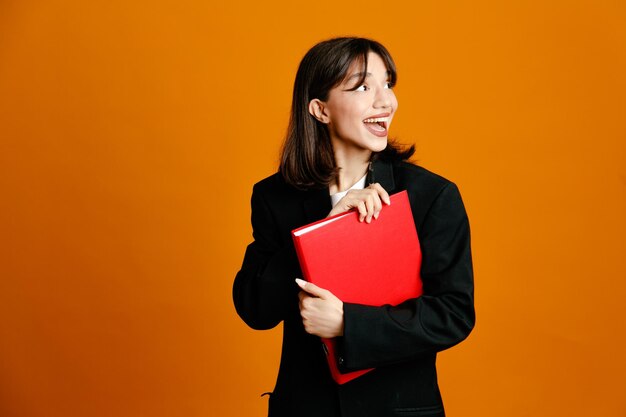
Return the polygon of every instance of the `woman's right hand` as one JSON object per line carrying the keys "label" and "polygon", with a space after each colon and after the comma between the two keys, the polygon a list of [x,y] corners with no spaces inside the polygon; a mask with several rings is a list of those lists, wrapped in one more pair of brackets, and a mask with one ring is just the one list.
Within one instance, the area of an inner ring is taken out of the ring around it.
{"label": "woman's right hand", "polygon": [[372,183],[366,189],[356,190],[349,190],[345,196],[336,204],[330,212],[327,217],[330,217],[350,210],[356,208],[359,213],[359,221],[362,222],[364,220],[370,224],[372,217],[377,219],[382,208],[383,204],[390,205],[390,199],[388,194],[379,183]]}

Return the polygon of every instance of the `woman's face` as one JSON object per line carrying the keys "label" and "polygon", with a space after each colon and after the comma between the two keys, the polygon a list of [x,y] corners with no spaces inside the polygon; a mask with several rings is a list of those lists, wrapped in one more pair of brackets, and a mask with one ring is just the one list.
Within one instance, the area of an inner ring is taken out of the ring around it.
{"label": "woman's face", "polygon": [[387,146],[388,130],[397,107],[398,103],[390,83],[390,76],[382,59],[377,54],[370,52],[368,56],[368,62],[367,75],[362,85],[356,85],[361,78],[362,65],[357,62],[353,62],[344,81],[339,85],[330,90],[328,98],[325,102],[321,102],[323,122],[327,124],[335,153],[340,152],[347,154],[366,152],[367,153],[382,151]]}

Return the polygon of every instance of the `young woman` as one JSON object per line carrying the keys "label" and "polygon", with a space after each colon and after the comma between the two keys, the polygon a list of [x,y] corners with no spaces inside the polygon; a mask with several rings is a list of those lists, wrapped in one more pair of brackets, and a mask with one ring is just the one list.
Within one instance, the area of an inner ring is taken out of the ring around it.
{"label": "young woman", "polygon": [[[406,161],[415,149],[403,150],[388,141],[388,131],[398,105],[393,89],[396,82],[396,67],[388,51],[376,41],[359,38],[336,38],[316,44],[303,58],[296,76],[288,134],[283,148],[279,172],[254,185],[251,202],[254,241],[247,248],[241,269],[235,278],[233,296],[236,309],[241,318],[253,329],[269,329],[284,322],[281,362],[277,382],[269,401],[269,417],[320,417],[445,416],[435,368],[436,353],[464,340],[474,327],[473,280],[468,219],[457,187],[450,181]],[[374,222],[392,194],[407,189],[422,252],[423,295],[394,306],[377,307],[345,303],[326,290],[296,279],[302,276],[290,233],[294,228],[349,210],[358,210],[361,221]],[[319,338],[337,338],[340,354],[338,365],[344,371],[371,368],[377,369],[343,385],[337,385],[331,378]]]}

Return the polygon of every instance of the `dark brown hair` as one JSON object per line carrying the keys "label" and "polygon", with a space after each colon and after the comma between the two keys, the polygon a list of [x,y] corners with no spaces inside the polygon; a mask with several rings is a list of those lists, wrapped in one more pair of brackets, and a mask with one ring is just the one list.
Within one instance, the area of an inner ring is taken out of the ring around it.
{"label": "dark brown hair", "polygon": [[[362,77],[353,89],[358,88],[365,80],[368,62],[368,53],[373,52],[380,56],[390,74],[390,82],[393,87],[396,83],[397,77],[395,63],[386,48],[376,41],[363,38],[344,37],[327,40],[319,43],[309,50],[300,63],[294,85],[290,119],[286,138],[281,152],[280,171],[287,183],[299,188],[318,188],[328,186],[338,174],[327,126],[313,117],[308,110],[309,102],[316,98],[326,102],[330,90],[344,80],[351,64],[356,61],[362,63],[364,69]],[[373,154],[372,158],[395,159],[405,160],[411,157],[415,150],[413,145],[405,150],[391,141],[382,152]]]}

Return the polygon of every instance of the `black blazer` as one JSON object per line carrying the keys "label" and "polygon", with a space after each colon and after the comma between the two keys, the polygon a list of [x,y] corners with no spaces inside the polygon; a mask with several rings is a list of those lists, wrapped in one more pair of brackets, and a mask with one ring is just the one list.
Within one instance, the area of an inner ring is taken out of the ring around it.
{"label": "black blazer", "polygon": [[390,194],[407,189],[423,255],[421,274],[423,282],[423,297],[408,300],[397,306],[375,307],[344,303],[344,336],[339,338],[340,368],[351,370],[375,367],[374,371],[343,385],[338,385],[331,379],[319,338],[305,333],[299,313],[297,294],[299,290],[293,279],[302,276],[290,233],[293,229],[327,216],[332,208],[328,189],[302,191],[288,185],[278,172],[254,185],[251,202],[252,210],[253,241],[247,248],[241,269],[236,276],[233,289],[234,304],[240,317],[253,329],[269,329],[284,321],[281,361],[276,385],[269,401],[269,417],[322,417],[445,416],[435,369],[436,353],[452,346],[466,338],[474,326],[473,279],[468,219],[457,187],[451,182],[422,168],[406,162],[377,160],[371,166],[367,183],[378,182]]}

